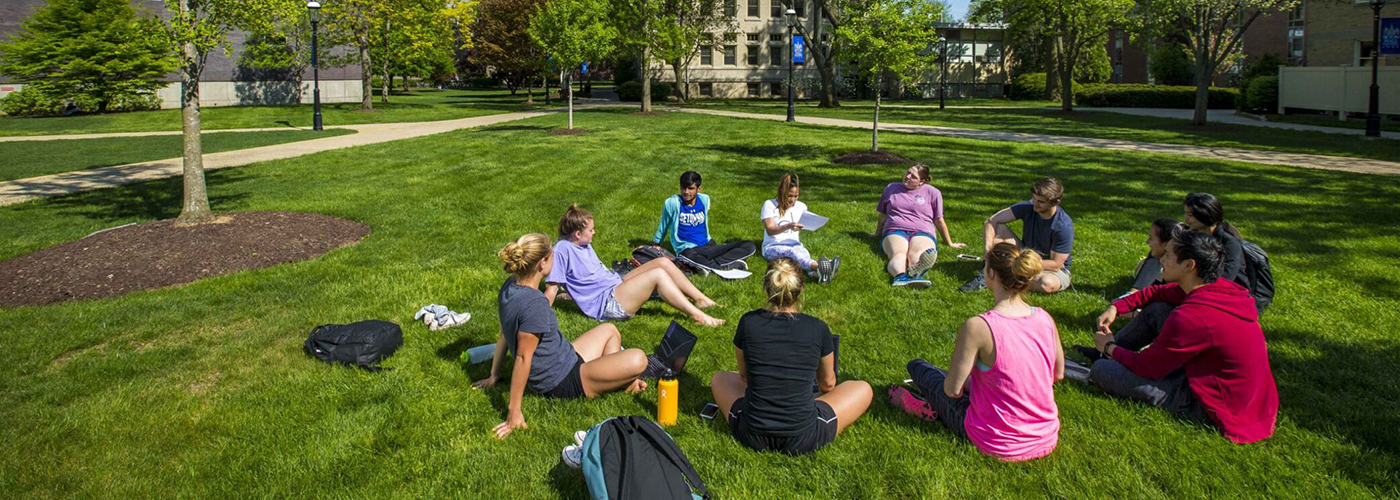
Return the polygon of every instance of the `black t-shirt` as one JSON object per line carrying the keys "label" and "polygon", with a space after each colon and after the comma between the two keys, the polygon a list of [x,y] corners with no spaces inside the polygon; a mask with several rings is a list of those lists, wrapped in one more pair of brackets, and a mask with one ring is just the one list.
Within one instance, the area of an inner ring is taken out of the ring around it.
{"label": "black t-shirt", "polygon": [[803,314],[777,314],[764,310],[753,310],[739,320],[733,344],[743,351],[747,373],[746,407],[740,421],[741,427],[751,433],[775,436],[792,436],[806,433],[816,422],[815,396],[812,389],[822,357],[833,353],[832,335],[827,325],[819,319]]}

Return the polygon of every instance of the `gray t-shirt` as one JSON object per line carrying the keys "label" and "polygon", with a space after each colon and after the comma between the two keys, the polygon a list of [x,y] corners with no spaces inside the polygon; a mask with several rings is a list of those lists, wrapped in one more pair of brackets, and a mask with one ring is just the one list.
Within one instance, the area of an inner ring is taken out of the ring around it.
{"label": "gray t-shirt", "polygon": [[547,392],[555,388],[569,373],[579,358],[572,346],[560,332],[556,316],[544,294],[540,290],[517,285],[513,277],[507,279],[501,287],[498,296],[498,309],[501,328],[508,351],[513,355],[517,354],[518,331],[537,335],[541,338],[532,358],[527,387],[537,393]]}

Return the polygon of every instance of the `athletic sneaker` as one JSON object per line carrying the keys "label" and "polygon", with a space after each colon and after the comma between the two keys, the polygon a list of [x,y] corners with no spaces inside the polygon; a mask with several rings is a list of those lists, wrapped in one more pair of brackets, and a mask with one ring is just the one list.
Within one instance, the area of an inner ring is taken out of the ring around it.
{"label": "athletic sneaker", "polygon": [[932,409],[926,401],[911,393],[908,389],[898,386],[894,386],[889,389],[888,394],[892,405],[897,408],[911,415],[927,421],[937,421],[937,412]]}
{"label": "athletic sneaker", "polygon": [[588,432],[587,430],[580,430],[575,432],[573,436],[575,444],[581,447],[583,443],[587,436]]}
{"label": "athletic sneaker", "polygon": [[974,277],[959,288],[958,291],[966,293],[981,290],[987,287],[984,275],[979,271]]}
{"label": "athletic sneaker", "polygon": [[832,276],[838,271],[841,264],[841,260],[839,256],[831,258],[832,263],[831,276],[828,277],[828,282],[830,282]]}
{"label": "athletic sneaker", "polygon": [[744,260],[737,260],[726,264],[720,267],[720,269],[725,270],[742,270],[747,271],[749,268]]}
{"label": "athletic sneaker", "polygon": [[935,264],[937,260],[937,250],[931,248],[924,252],[919,259],[907,272],[911,277],[921,277],[931,269]]}
{"label": "athletic sneaker", "polygon": [[911,288],[920,290],[925,289],[931,286],[931,281],[921,276],[917,277],[909,278],[909,282],[908,286]]}
{"label": "athletic sneaker", "polygon": [[907,286],[911,284],[913,280],[905,273],[901,273],[893,278],[890,286],[896,286],[898,287]]}
{"label": "athletic sneaker", "polygon": [[834,272],[834,266],[833,261],[824,257],[819,257],[818,261],[817,272],[818,282],[824,284],[829,283]]}
{"label": "athletic sneaker", "polygon": [[1065,360],[1065,377],[1071,380],[1081,383],[1088,384],[1089,380],[1090,368],[1071,360]]}
{"label": "athletic sneaker", "polygon": [[568,467],[576,469],[581,469],[582,453],[580,445],[569,445],[562,450],[561,455],[561,459]]}
{"label": "athletic sneaker", "polygon": [[1074,345],[1070,348],[1086,359],[1091,364],[1100,359],[1104,359],[1105,358],[1102,353],[1095,348],[1081,345]]}

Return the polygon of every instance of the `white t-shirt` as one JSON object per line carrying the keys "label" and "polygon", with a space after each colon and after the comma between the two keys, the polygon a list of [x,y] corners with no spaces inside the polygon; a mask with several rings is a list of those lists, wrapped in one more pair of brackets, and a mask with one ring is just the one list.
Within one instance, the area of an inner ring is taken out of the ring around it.
{"label": "white t-shirt", "polygon": [[[761,212],[761,220],[773,218],[774,226],[781,226],[787,223],[797,223],[806,211],[806,204],[799,200],[783,214],[779,216],[776,198],[764,202]],[[765,228],[763,244],[764,247],[780,242],[799,242],[800,230],[791,229],[772,236]]]}

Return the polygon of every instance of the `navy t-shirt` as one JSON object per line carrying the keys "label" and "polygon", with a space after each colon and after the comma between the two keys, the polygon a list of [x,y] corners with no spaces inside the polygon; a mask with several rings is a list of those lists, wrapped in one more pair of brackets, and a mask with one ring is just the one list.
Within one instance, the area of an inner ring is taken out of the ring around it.
{"label": "navy t-shirt", "polygon": [[692,243],[699,247],[708,244],[708,237],[706,209],[701,198],[697,196],[692,205],[686,205],[683,200],[679,203],[678,226],[678,234],[681,240]]}
{"label": "navy t-shirt", "polygon": [[1042,218],[1033,208],[1030,201],[1015,204],[1010,207],[1012,214],[1023,222],[1021,240],[1023,247],[1035,250],[1044,259],[1049,259],[1052,252],[1069,255],[1064,264],[1065,270],[1071,267],[1074,232],[1072,220],[1063,207],[1058,207],[1054,216],[1049,219]]}

